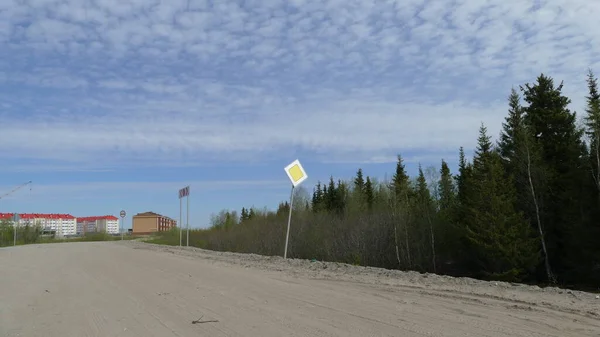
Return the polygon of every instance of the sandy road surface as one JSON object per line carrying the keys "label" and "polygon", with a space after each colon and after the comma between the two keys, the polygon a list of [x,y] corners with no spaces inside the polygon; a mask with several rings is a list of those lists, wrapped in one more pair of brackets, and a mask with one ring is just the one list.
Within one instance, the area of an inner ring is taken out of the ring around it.
{"label": "sandy road surface", "polygon": [[354,267],[340,264],[292,260],[168,247],[132,242],[102,242],[35,245],[0,249],[0,336],[50,337],[121,336],[161,337],[176,336],[361,336],[472,336],[476,337],[497,336],[600,336],[600,302],[593,294],[479,281]]}

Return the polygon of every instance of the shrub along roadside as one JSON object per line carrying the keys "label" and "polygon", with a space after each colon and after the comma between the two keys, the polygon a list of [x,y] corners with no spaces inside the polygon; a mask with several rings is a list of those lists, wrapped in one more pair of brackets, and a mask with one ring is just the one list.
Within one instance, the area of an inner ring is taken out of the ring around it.
{"label": "shrub along roadside", "polygon": [[[359,169],[352,181],[333,180],[317,184],[311,196],[297,189],[288,256],[298,258],[326,260],[379,267],[499,280],[541,284],[556,284],[573,288],[597,287],[600,282],[600,246],[596,242],[600,234],[600,98],[596,77],[589,71],[585,125],[578,125],[576,115],[568,107],[570,101],[551,77],[541,74],[534,83],[511,90],[508,100],[508,110],[499,140],[493,143],[486,127],[481,125],[473,158],[469,161],[463,148],[458,149],[459,169],[454,175],[442,158],[440,167],[419,168],[418,177],[408,177],[400,154],[391,180],[378,182]],[[242,208],[240,212],[225,210],[214,216],[210,229],[190,231],[190,245],[206,249],[282,256],[289,205],[285,201],[274,211]],[[150,242],[179,245],[179,233],[175,230],[155,235]]]}
{"label": "shrub along roadside", "polygon": [[[43,236],[40,228],[36,226],[25,226],[23,227],[17,227],[17,245],[48,243],[73,242],[111,241],[121,240],[121,236],[116,236],[105,233],[89,233],[83,236],[79,237],[62,238]],[[14,230],[12,224],[7,221],[2,221],[0,224],[0,247],[14,246]],[[126,234],[123,239],[130,240],[137,238]]]}

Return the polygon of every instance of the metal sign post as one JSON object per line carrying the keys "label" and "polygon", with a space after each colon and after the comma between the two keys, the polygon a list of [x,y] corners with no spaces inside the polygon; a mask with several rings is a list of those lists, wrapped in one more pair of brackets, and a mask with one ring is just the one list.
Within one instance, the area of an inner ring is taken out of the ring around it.
{"label": "metal sign post", "polygon": [[182,202],[181,191],[180,194],[179,199],[180,203],[179,222],[179,245],[181,248],[182,244],[182,229],[181,224],[183,223],[182,214]]}
{"label": "metal sign post", "polygon": [[17,234],[17,228],[18,222],[20,219],[20,215],[15,213],[13,216],[12,221],[13,221],[14,239],[14,246],[16,246]]}
{"label": "metal sign post", "polygon": [[289,213],[286,236],[284,254],[284,259],[287,259],[287,254],[291,221],[293,208],[294,192],[295,188],[308,178],[308,177],[301,164],[298,159],[294,161],[286,167],[284,169],[288,176],[292,184],[291,194],[290,198]]}
{"label": "metal sign post", "polygon": [[182,216],[182,198],[186,197],[187,206],[186,213],[187,211],[186,222],[186,246],[189,246],[189,201],[190,187],[189,185],[179,190],[180,210],[180,222],[179,226],[180,236],[180,248],[182,245],[182,225],[183,221]]}
{"label": "metal sign post", "polygon": [[126,216],[126,212],[125,210],[121,210],[120,212],[121,222],[121,226],[120,230],[121,234],[121,240],[123,240],[124,219]]}

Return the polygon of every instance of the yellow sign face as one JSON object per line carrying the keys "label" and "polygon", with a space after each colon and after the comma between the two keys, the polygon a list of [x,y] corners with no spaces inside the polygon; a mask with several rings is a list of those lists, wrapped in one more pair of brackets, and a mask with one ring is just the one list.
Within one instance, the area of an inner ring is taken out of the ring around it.
{"label": "yellow sign face", "polygon": [[307,175],[300,163],[299,160],[296,160],[290,164],[286,167],[285,166],[285,170],[288,176],[294,187],[295,187],[307,179]]}
{"label": "yellow sign face", "polygon": [[295,182],[299,181],[303,176],[304,178],[304,173],[303,173],[301,168],[297,165],[293,165],[289,170],[290,176],[291,176],[293,181]]}

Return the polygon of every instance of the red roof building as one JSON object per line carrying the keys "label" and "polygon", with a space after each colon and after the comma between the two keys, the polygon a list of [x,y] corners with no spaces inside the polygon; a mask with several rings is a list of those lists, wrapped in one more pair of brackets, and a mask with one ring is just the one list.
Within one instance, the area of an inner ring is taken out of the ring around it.
{"label": "red roof building", "polygon": [[89,221],[104,220],[117,220],[119,219],[115,216],[110,215],[106,215],[104,216],[97,216],[79,217],[77,218],[77,222]]}
{"label": "red roof building", "polygon": [[[71,220],[76,219],[73,215],[67,214],[57,214],[37,213],[23,213],[19,214],[20,219],[60,219]],[[14,213],[0,213],[0,219],[12,219]]]}
{"label": "red roof building", "polygon": [[[44,228],[55,230],[59,236],[68,235],[75,235],[77,222],[75,217],[69,214],[55,213],[20,213],[19,216],[18,226],[33,225],[38,225]],[[6,220],[11,221],[15,213],[0,213],[0,220]]]}

